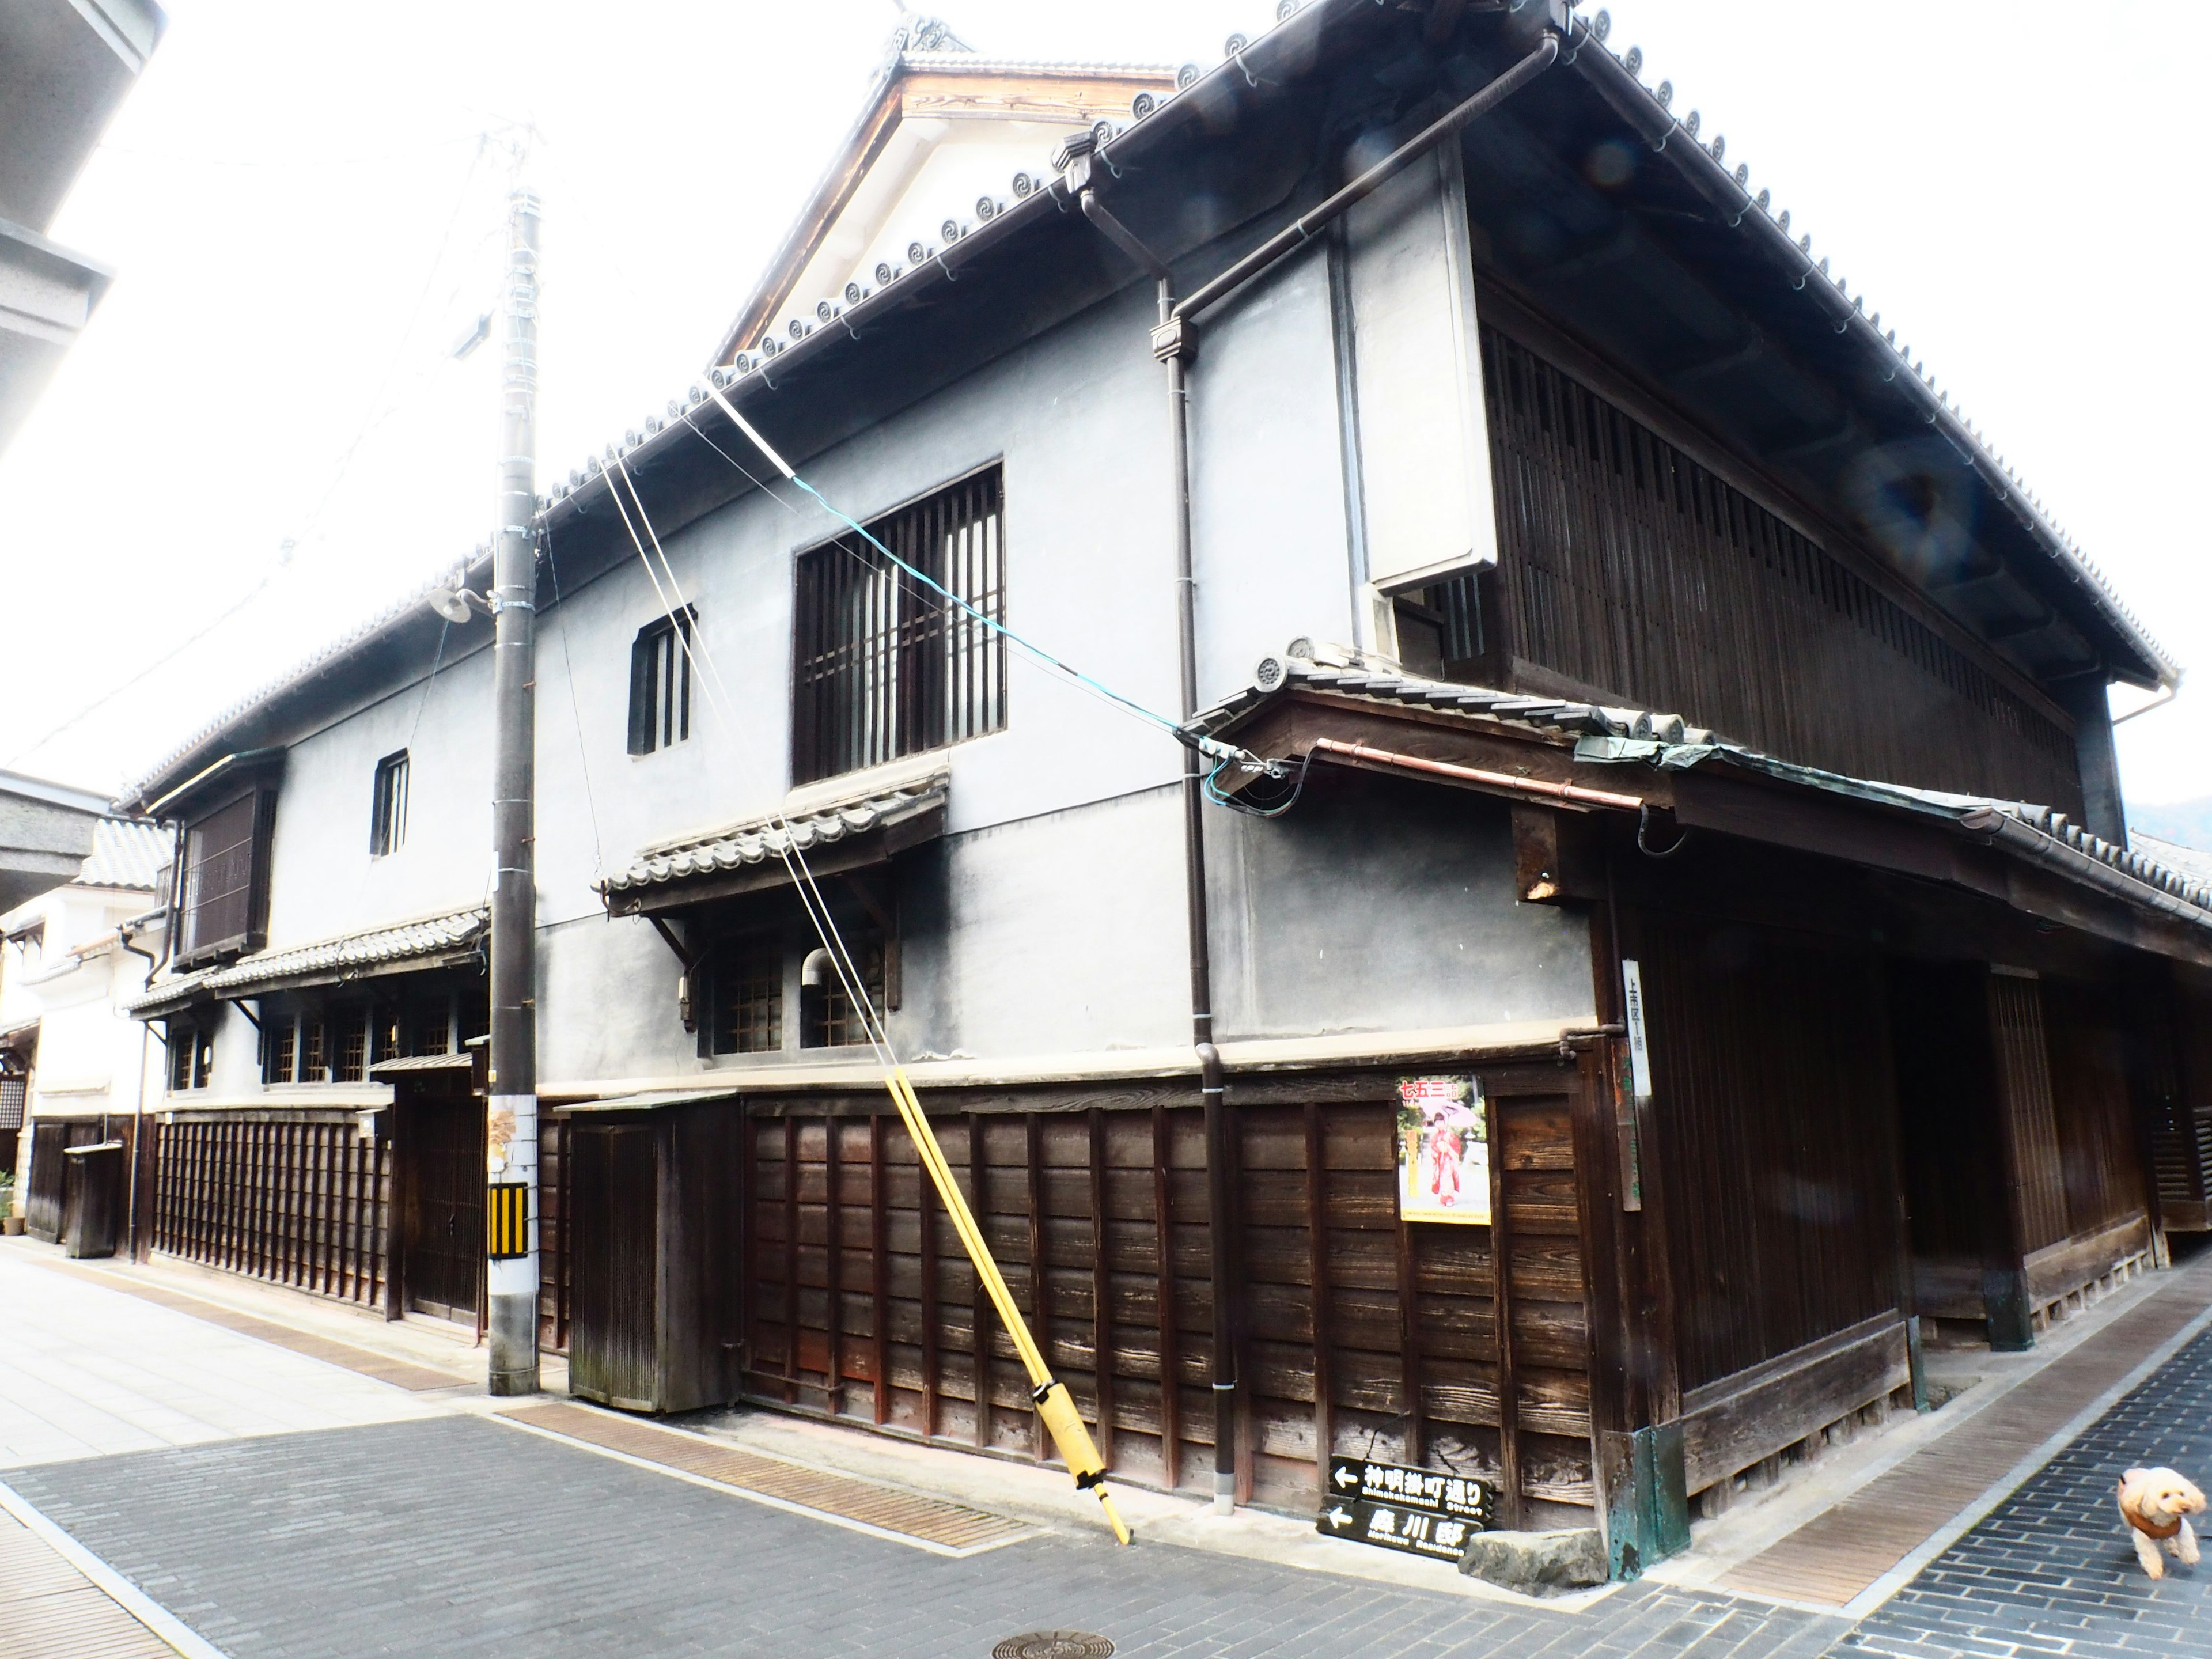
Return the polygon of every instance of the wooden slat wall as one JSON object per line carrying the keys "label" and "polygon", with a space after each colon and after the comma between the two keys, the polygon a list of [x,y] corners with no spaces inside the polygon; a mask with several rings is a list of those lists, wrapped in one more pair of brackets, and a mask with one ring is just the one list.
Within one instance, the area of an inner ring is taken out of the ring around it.
{"label": "wooden slat wall", "polygon": [[1654,1097],[1651,1118],[1664,1176],[1681,1388],[1686,1391],[1768,1360],[1898,1305],[1900,1281],[1893,1086],[1880,963],[1870,951],[1776,930],[1642,913],[1626,931],[1642,966],[1650,1024]]}
{"label": "wooden slat wall", "polygon": [[2068,1237],[2066,1193],[2060,1157],[2049,1048],[2038,980],[1993,973],[1988,982],[1988,1005],[1997,1085],[1997,1102],[2007,1143],[2004,1148],[2018,1246],[2025,1255]]}
{"label": "wooden slat wall", "polygon": [[2076,1237],[2146,1210],[2148,1197],[2129,1082],[2121,1012],[2110,989],[2049,979],[2042,983],[2057,1147],[2067,1233]]}
{"label": "wooden slat wall", "polygon": [[201,1120],[162,1124],[155,1209],[155,1248],[185,1259],[365,1305],[383,1304],[388,1268],[387,1232],[392,1212],[392,1161],[389,1138],[362,1139],[352,1121],[262,1121]]}
{"label": "wooden slat wall", "polygon": [[1481,333],[1501,548],[1500,569],[1511,653],[1582,685],[1684,717],[1789,759],[1859,776],[2056,804],[2079,816],[2081,791],[2071,733],[1812,540],[1527,348],[1486,325]]}
{"label": "wooden slat wall", "polygon": [[[1398,1223],[1395,1192],[1395,1075],[1378,1073],[1232,1085],[1239,1205],[1240,1487],[1258,1504],[1303,1510],[1317,1498],[1318,1460],[1330,1449],[1498,1478],[1515,1457],[1530,1524],[1586,1523],[1593,1492],[1586,1303],[1565,1067],[1549,1064],[1483,1073],[1498,1097],[1516,1421],[1501,1432],[1492,1228]],[[1210,1491],[1213,1443],[1208,1225],[1200,1115],[1193,1107],[1130,1104],[1124,1097],[1108,1108],[932,1115],[957,1178],[980,1216],[1013,1294],[1119,1479],[1152,1487]],[[750,1123],[748,1396],[1000,1455],[1048,1459],[1023,1372],[896,1120],[871,1111],[825,1118],[817,1105],[756,1106]],[[986,1351],[979,1409],[975,1331]]]}

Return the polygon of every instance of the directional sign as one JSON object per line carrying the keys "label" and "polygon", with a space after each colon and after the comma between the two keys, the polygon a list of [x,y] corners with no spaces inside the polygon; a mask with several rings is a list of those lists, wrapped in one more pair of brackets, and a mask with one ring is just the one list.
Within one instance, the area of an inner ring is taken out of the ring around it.
{"label": "directional sign", "polygon": [[1492,1491],[1479,1480],[1409,1467],[1332,1456],[1328,1468],[1325,1493],[1316,1528],[1323,1535],[1456,1561],[1471,1534],[1488,1528],[1493,1510]]}
{"label": "directional sign", "polygon": [[1468,1538],[1480,1528],[1467,1522],[1395,1506],[1360,1501],[1327,1505],[1317,1518],[1317,1531],[1327,1535],[1456,1562],[1463,1553]]}
{"label": "directional sign", "polygon": [[1365,1501],[1427,1512],[1468,1522],[1478,1530],[1490,1526],[1493,1510],[1490,1488],[1477,1479],[1399,1465],[1334,1456],[1328,1461],[1328,1501]]}

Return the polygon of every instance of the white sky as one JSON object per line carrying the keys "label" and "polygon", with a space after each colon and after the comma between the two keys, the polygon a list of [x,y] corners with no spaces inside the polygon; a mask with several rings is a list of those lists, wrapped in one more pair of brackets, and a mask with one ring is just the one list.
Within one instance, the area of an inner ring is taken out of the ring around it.
{"label": "white sky", "polygon": [[[690,384],[854,113],[896,11],[890,0],[394,1],[368,9],[276,0],[170,0],[170,32],[52,228],[57,239],[117,268],[119,278],[27,426],[0,459],[0,764],[109,788],[158,759],[196,726],[485,538],[493,505],[495,348],[453,363],[444,349],[493,299],[509,163],[479,137],[526,120],[538,131],[531,177],[546,202],[540,479],[553,478]],[[2206,264],[2201,76],[2212,55],[2212,6],[2057,0],[1935,5],[1924,0],[1618,0],[1613,46],[1632,43],[1750,168],[2026,476],[2172,653],[2212,683],[2212,592],[2201,496],[2211,351],[2198,313]],[[955,29],[988,53],[1212,64],[1228,32],[1266,27],[1272,0],[943,0]],[[2130,796],[2148,802],[2212,795],[2212,694],[2191,684],[2175,704],[2120,727]],[[266,582],[232,622],[55,740],[33,743]]]}

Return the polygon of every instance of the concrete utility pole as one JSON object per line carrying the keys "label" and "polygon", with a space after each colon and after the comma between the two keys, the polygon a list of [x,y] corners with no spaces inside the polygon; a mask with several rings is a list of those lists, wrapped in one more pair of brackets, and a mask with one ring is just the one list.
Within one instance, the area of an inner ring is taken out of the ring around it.
{"label": "concrete utility pole", "polygon": [[495,624],[493,824],[496,878],[491,907],[488,1160],[489,1393],[497,1396],[538,1392],[538,1148],[535,1043],[534,707],[535,486],[534,481],[538,201],[519,185],[511,194],[499,494],[491,601]]}

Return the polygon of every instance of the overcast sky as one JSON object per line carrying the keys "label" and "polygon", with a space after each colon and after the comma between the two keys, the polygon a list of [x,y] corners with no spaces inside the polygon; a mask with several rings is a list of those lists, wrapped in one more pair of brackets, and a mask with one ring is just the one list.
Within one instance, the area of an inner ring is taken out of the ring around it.
{"label": "overcast sky", "polygon": [[[553,478],[690,384],[853,117],[897,13],[891,0],[392,1],[370,9],[276,0],[169,0],[169,33],[52,228],[56,238],[118,270],[116,284],[24,431],[0,459],[1,764],[107,788],[144,769],[210,717],[485,539],[493,506],[495,349],[454,362],[446,349],[493,301],[514,131],[535,129],[529,176],[545,200],[541,479]],[[2203,67],[2212,57],[2212,7],[2073,0],[1934,4],[1925,0],[1620,0],[1612,44],[1643,46],[1649,83],[1665,76],[1815,243],[1948,387],[2202,685],[2119,730],[2130,796],[2146,802],[2212,795],[2212,595],[2202,495],[2206,468]],[[1212,65],[1228,32],[1264,29],[1273,0],[950,0],[939,9],[969,42],[988,53]],[[45,735],[234,606],[237,613],[178,658],[51,739]]]}

